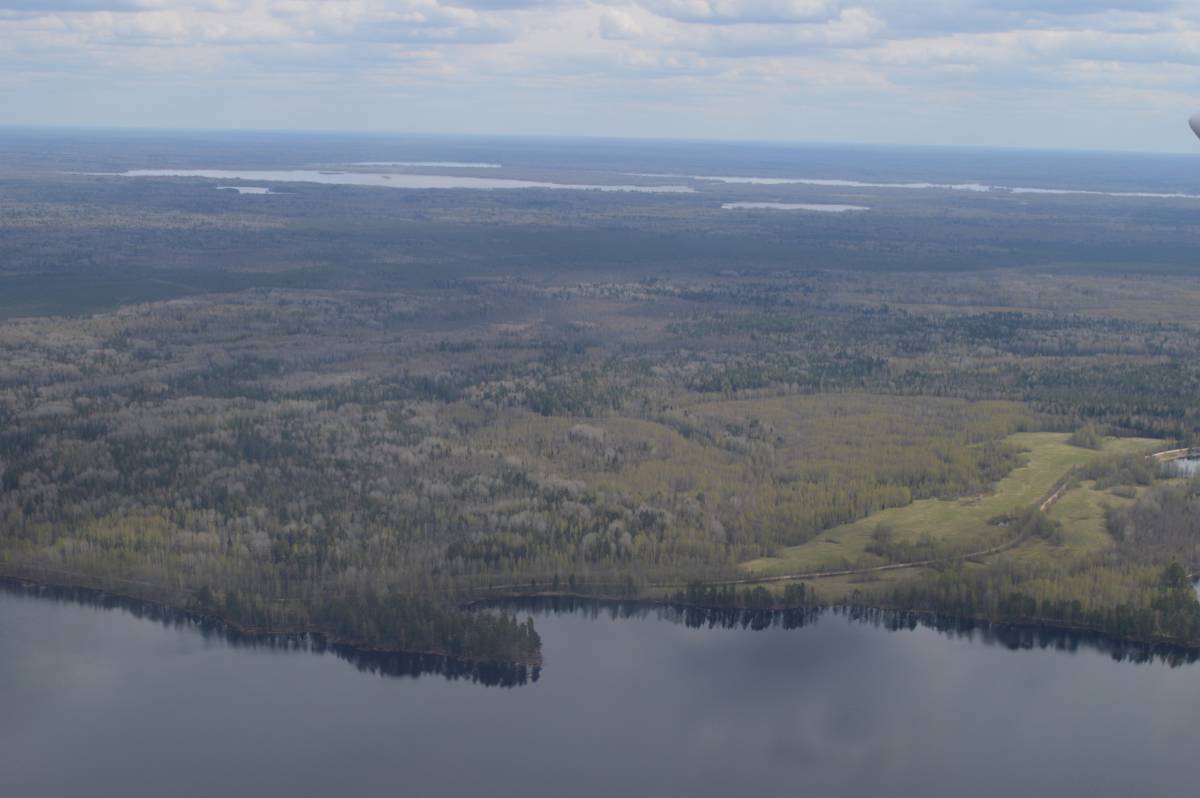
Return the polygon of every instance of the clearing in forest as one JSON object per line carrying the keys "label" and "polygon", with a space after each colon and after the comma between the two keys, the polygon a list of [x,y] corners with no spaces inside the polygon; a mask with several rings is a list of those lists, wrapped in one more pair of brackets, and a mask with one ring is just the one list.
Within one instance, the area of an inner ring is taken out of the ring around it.
{"label": "clearing in forest", "polygon": [[[886,559],[867,551],[880,527],[890,529],[890,539],[894,544],[931,547],[934,551],[958,550],[962,551],[981,550],[1010,540],[1013,533],[994,520],[1032,507],[1069,471],[1105,454],[1147,453],[1161,447],[1163,442],[1145,438],[1106,438],[1103,451],[1081,448],[1067,444],[1067,433],[1017,433],[1008,437],[1008,442],[1026,451],[1027,462],[999,481],[991,492],[953,500],[922,499],[903,507],[885,509],[854,522],[837,526],[801,545],[783,548],[778,555],[744,562],[741,567],[747,574],[767,576],[887,565]],[[1073,539],[1069,516],[1064,516],[1068,543]],[[1065,495],[1063,500],[1075,500],[1082,487]],[[1088,513],[1088,524],[1094,523],[1093,513]]]}

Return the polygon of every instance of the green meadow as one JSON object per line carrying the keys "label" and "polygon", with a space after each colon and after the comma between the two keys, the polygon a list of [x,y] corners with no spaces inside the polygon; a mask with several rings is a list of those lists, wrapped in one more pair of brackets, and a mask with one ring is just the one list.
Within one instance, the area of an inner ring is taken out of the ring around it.
{"label": "green meadow", "polygon": [[[801,545],[781,549],[776,556],[753,559],[740,565],[746,575],[773,576],[886,565],[885,560],[866,551],[878,527],[889,527],[896,543],[929,544],[944,552],[967,553],[1001,545],[1013,537],[1005,526],[992,521],[1038,504],[1050,493],[1058,480],[1097,457],[1113,454],[1152,452],[1164,444],[1149,438],[1107,438],[1102,450],[1080,448],[1066,443],[1067,433],[1015,433],[1006,440],[1024,451],[1027,462],[999,481],[990,492],[952,500],[922,499],[903,507],[885,509],[851,523],[842,524]],[[1067,491],[1047,510],[1052,518],[1063,522],[1064,545],[1054,546],[1040,542],[1028,546],[1061,556],[1061,552],[1091,552],[1106,545],[1103,523],[1103,501],[1107,495],[1082,486]]]}

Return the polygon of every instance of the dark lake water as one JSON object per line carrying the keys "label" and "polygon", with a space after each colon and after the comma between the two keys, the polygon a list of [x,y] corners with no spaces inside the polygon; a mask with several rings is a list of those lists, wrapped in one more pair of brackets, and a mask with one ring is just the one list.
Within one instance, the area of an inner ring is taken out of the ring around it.
{"label": "dark lake water", "polygon": [[800,629],[693,628],[652,613],[613,619],[604,611],[536,614],[547,662],[537,681],[506,689],[434,675],[397,678],[361,671],[334,655],[236,645],[223,637],[137,618],[126,612],[0,591],[0,794],[15,796],[297,796],[301,795],[634,796],[1108,796],[1190,794],[1199,770],[1194,756],[1200,712],[1200,666],[1123,661],[1084,642],[1071,651],[1034,647],[1015,651],[981,634],[948,634],[924,628],[896,632],[829,613]]}

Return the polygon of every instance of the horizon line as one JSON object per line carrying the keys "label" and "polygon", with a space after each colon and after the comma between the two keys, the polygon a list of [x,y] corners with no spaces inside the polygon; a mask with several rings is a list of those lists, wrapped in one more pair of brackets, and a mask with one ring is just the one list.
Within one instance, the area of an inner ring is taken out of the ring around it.
{"label": "horizon line", "polygon": [[831,141],[827,140],[683,137],[653,136],[554,134],[550,133],[456,132],[352,129],[293,128],[132,126],[82,124],[0,123],[0,134],[13,131],[31,131],[184,134],[220,134],[372,137],[495,140],[499,139],[629,143],[680,143],[788,147],[842,147],[851,148],[993,150],[1018,152],[1073,153],[1135,155],[1188,155],[1200,153],[1196,150],[1132,149],[1117,149],[1105,147],[1079,147],[946,143],[894,143],[871,141]]}

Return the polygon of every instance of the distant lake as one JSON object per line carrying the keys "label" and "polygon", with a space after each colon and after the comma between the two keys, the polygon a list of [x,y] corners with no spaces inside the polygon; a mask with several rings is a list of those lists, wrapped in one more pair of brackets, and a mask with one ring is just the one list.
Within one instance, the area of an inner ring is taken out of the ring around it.
{"label": "distant lake", "polygon": [[828,613],[800,629],[694,628],[654,612],[617,613],[606,609],[534,612],[545,647],[545,668],[537,681],[506,689],[436,676],[393,678],[359,670],[333,655],[236,645],[220,635],[201,635],[193,625],[163,625],[125,612],[0,591],[0,764],[5,796],[36,796],[393,795],[479,796],[871,796],[954,797],[1187,795],[1195,786],[1195,731],[1200,712],[1200,666],[1118,661],[1097,647],[1058,637],[947,634],[925,628],[895,632]]}
{"label": "distant lake", "polygon": [[464,168],[487,169],[502,168],[501,164],[481,162],[439,161],[364,161],[348,164],[354,166],[399,167],[440,168]]}
{"label": "distant lake", "polygon": [[630,172],[631,176],[668,179],[683,179],[695,181],[740,185],[783,186],[792,185],[834,188],[930,190],[956,191],[980,194],[987,193],[1009,193],[1017,195],[1089,196],[1137,199],[1200,199],[1200,194],[1174,191],[1166,192],[1142,191],[1108,191],[1068,187],[1038,187],[1003,185],[973,182],[942,183],[925,181],[907,182],[877,182],[840,178],[822,178],[759,176],[717,176]]}
{"label": "distant lake", "polygon": [[792,203],[768,202],[731,202],[722,204],[723,209],[769,210],[800,211],[836,213],[871,210],[868,206],[840,204]]}
{"label": "distant lake", "polygon": [[688,186],[676,185],[570,184],[503,178],[449,175],[301,170],[141,169],[119,173],[126,177],[192,177],[213,179],[282,182],[301,182],[322,184],[413,189],[552,189],[612,192],[662,193],[691,193],[695,190]]}
{"label": "distant lake", "polygon": [[217,186],[217,190],[232,190],[239,194],[252,195],[264,195],[274,193],[268,187],[248,186]]}

